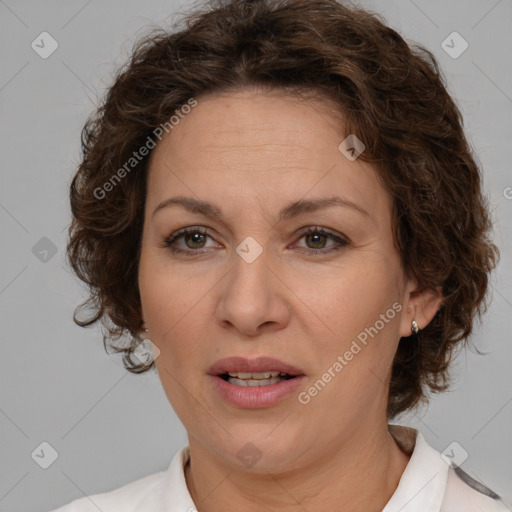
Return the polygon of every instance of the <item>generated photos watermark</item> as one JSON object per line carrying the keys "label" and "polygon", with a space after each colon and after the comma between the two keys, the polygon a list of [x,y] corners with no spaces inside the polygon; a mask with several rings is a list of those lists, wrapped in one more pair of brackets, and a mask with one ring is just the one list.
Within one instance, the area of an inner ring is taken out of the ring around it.
{"label": "generated photos watermark", "polygon": [[356,339],[353,340],[349,349],[345,351],[343,355],[339,355],[336,359],[315,383],[306,390],[298,393],[298,400],[301,404],[306,405],[325,388],[328,383],[332,381],[355,356],[368,344],[368,337],[373,339],[385,326],[392,319],[402,310],[402,304],[396,301],[385,313],[380,315],[379,319],[371,326],[366,328],[357,335]]}
{"label": "generated photos watermark", "polygon": [[97,187],[93,193],[94,197],[99,200],[103,199],[107,193],[113,190],[115,186],[149,154],[150,150],[154,149],[157,143],[155,137],[161,142],[164,132],[168,133],[178,125],[181,120],[198,104],[197,99],[191,98],[176,111],[166,122],[161,124],[153,130],[152,134],[147,137],[146,141],[137,151],[133,151],[132,155],[123,166],[116,171],[109,180],[106,181],[101,187]]}

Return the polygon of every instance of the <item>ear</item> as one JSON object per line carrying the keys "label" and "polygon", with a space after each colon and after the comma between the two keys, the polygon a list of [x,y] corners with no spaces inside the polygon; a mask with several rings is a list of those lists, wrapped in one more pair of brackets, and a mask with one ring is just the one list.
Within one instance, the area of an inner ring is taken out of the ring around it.
{"label": "ear", "polygon": [[[142,323],[142,324],[138,331],[139,335],[143,338],[147,337],[147,333],[145,330],[147,327],[145,320],[143,320]],[[145,317],[142,309],[142,305],[139,306],[139,310],[140,318],[142,319],[146,318]]]}
{"label": "ear", "polygon": [[144,322],[143,324],[139,330],[139,334],[141,338],[147,338],[147,334],[148,334],[145,329],[146,329],[146,325]]}
{"label": "ear", "polygon": [[428,290],[418,291],[418,287],[417,280],[413,277],[407,279],[403,297],[403,312],[401,316],[399,337],[407,337],[413,334],[412,327],[412,320],[416,321],[420,330],[425,328],[433,318],[443,303],[442,290],[440,286],[433,290]]}

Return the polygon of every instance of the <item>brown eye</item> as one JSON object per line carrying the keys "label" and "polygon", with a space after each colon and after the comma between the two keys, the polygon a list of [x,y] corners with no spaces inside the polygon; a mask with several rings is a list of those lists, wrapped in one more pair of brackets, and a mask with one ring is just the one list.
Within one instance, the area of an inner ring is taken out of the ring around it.
{"label": "brown eye", "polygon": [[[187,228],[177,232],[166,239],[164,245],[174,253],[199,254],[206,251],[199,251],[202,249],[207,249],[206,245],[207,238],[211,238],[207,231],[200,228],[191,227],[193,228]],[[181,248],[180,245],[178,242],[182,242]]]}
{"label": "brown eye", "polygon": [[[304,238],[306,242],[306,252],[317,254],[326,254],[338,251],[345,246],[349,244],[348,240],[341,236],[339,236],[320,227],[316,227],[314,228],[310,228],[305,232],[303,232],[300,238]],[[331,239],[334,243],[329,246],[325,245]]]}
{"label": "brown eye", "polygon": [[313,233],[305,235],[306,239],[309,243],[307,244],[314,247],[310,248],[320,249],[324,247],[325,246],[326,238],[329,238],[325,234]]}
{"label": "brown eye", "polygon": [[[202,243],[204,244],[206,236],[205,234],[197,232],[191,232],[182,235],[183,239],[184,240],[187,247],[188,248],[195,249],[202,248],[204,247],[200,244]],[[192,245],[191,247],[189,244],[190,242]],[[199,246],[196,245],[199,244]]]}

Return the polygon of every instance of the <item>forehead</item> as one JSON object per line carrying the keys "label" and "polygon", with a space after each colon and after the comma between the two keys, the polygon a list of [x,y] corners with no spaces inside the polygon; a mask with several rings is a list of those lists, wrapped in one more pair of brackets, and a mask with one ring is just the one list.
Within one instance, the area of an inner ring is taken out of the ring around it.
{"label": "forehead", "polygon": [[162,140],[153,151],[149,168],[148,193],[148,205],[153,207],[168,196],[178,193],[190,196],[216,198],[230,204],[244,206],[261,203],[261,198],[267,198],[269,210],[282,204],[304,196],[311,198],[337,193],[370,209],[389,208],[389,199],[378,181],[376,173],[372,166],[360,160],[350,161],[339,151],[338,146],[346,136],[343,132],[341,115],[331,101],[308,100],[280,93],[256,93],[252,90],[208,96],[198,99],[198,104]]}

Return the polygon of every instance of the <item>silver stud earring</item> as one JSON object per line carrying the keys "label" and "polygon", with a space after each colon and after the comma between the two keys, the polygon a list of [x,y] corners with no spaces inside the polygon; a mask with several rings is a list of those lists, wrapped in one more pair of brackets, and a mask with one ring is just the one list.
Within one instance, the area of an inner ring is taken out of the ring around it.
{"label": "silver stud earring", "polygon": [[412,322],[412,332],[417,335],[420,330],[418,325],[416,321],[414,319]]}

